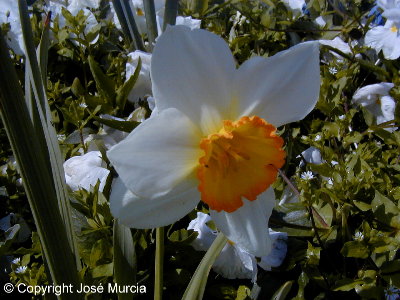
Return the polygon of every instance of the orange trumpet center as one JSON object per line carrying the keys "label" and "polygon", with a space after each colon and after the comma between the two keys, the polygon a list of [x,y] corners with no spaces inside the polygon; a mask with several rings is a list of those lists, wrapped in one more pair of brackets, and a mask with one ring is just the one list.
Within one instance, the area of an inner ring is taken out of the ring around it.
{"label": "orange trumpet center", "polygon": [[206,153],[199,160],[199,166],[197,172],[197,176],[200,182],[198,188],[201,193],[202,201],[208,204],[211,209],[218,211],[233,212],[243,205],[242,197],[252,201],[256,199],[258,195],[265,191],[276,179],[278,168],[282,167],[284,163],[285,153],[283,149],[283,139],[275,134],[276,128],[263,119],[256,116],[249,117],[245,116],[235,122],[229,121],[224,121],[222,129],[217,133],[212,134],[202,139],[199,146]]}

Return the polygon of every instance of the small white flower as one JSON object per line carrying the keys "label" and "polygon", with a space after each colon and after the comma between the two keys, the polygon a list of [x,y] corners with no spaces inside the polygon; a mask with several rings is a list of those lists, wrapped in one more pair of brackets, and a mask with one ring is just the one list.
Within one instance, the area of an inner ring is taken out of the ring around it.
{"label": "small white flower", "polygon": [[[394,87],[393,83],[382,82],[380,83],[365,86],[360,89],[353,95],[352,102],[360,105],[364,107],[373,114],[376,118],[377,125],[394,119],[394,114],[396,102],[394,100],[389,94],[390,89]],[[385,129],[391,132],[397,128],[387,128]]]}
{"label": "small white flower", "polygon": [[306,171],[308,172],[304,172],[301,174],[301,178],[304,180],[310,180],[314,178],[314,176],[312,172],[310,171]]}
{"label": "small white flower", "polygon": [[320,141],[321,139],[321,135],[317,134],[314,139],[314,141]]}
{"label": "small white flower", "polygon": [[20,274],[22,274],[26,272],[27,268],[27,266],[20,266],[16,268],[15,273]]}
{"label": "small white flower", "polygon": [[331,164],[334,166],[340,164],[336,161],[331,161]]}
{"label": "small white flower", "polygon": [[19,264],[21,259],[19,258],[15,258],[15,259],[11,261],[11,263],[16,265]]}
{"label": "small white flower", "polygon": [[[241,248],[236,244],[229,241],[225,246],[216,260],[212,268],[216,272],[229,279],[233,279],[237,278],[242,279],[250,279],[255,280],[257,273],[257,263],[254,255],[251,254]],[[271,270],[271,267],[276,267],[280,266],[286,256],[287,248],[286,239],[287,241],[287,233],[276,232],[270,229],[269,234],[271,238],[272,248],[270,254],[262,257],[258,264],[261,267],[265,270]],[[192,243],[193,248],[199,251],[207,251],[217,236],[217,232],[212,230],[207,226],[207,222],[211,221],[211,217],[205,213],[197,212],[197,218],[191,221],[188,228],[198,232],[198,236]]]}
{"label": "small white flower", "polygon": [[358,231],[357,231],[354,236],[354,240],[357,241],[362,241],[364,238],[364,236],[362,232]]}
{"label": "small white flower", "polygon": [[344,120],[345,119],[345,115],[341,115],[337,118],[339,118],[339,120]]}
{"label": "small white flower", "polygon": [[329,67],[329,69],[328,69],[331,74],[336,74],[338,72],[337,69],[338,68],[333,67]]}

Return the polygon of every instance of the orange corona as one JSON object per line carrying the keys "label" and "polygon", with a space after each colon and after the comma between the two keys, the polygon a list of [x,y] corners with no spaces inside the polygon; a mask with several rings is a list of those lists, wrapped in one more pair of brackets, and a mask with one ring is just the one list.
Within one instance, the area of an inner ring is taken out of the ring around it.
{"label": "orange corona", "polygon": [[276,128],[261,118],[256,116],[249,117],[245,116],[235,122],[229,121],[224,121],[222,129],[217,133],[212,134],[202,139],[199,146],[204,151],[204,155],[199,160],[199,166],[197,172],[197,176],[200,182],[198,188],[201,193],[202,201],[208,204],[211,209],[219,211],[233,212],[243,205],[242,196],[252,202],[276,180],[277,169],[283,166],[286,152],[282,149],[283,139],[275,134]]}

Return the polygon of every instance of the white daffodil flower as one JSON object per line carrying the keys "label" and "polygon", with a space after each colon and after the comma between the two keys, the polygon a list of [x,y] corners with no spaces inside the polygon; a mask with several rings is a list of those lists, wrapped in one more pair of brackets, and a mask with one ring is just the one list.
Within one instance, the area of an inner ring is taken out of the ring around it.
{"label": "white daffodil flower", "polygon": [[133,103],[136,103],[140,98],[143,100],[145,96],[151,96],[152,94],[150,74],[151,60],[151,54],[138,50],[135,51],[128,54],[128,60],[126,64],[126,80],[128,80],[134,73],[138,64],[140,57],[141,61],[141,67],[140,71],[139,76],[133,88],[130,92],[128,96],[128,100]]}
{"label": "white daffodil flower", "polygon": [[[214,263],[212,268],[216,272],[229,279],[255,279],[257,274],[257,262],[255,256],[247,252],[232,242],[228,242],[224,247]],[[200,251],[207,251],[217,236],[217,232],[212,230],[207,226],[207,222],[211,221],[211,217],[205,213],[197,212],[197,218],[191,221],[188,227],[188,230],[192,229],[198,233],[197,237],[192,243],[193,249]],[[281,265],[286,255],[287,250],[287,246],[286,242],[287,238],[287,233],[276,232],[270,229],[269,232],[272,242],[272,250],[270,254],[262,257],[258,264],[261,267],[265,270],[271,270],[271,267],[277,267]]]}
{"label": "white daffodil flower", "polygon": [[80,156],[76,156],[71,158],[64,162],[64,166],[66,182],[70,187],[74,191],[81,189],[90,190],[91,187],[95,186],[98,180],[100,180],[99,192],[103,190],[106,183],[107,178],[110,172],[109,170],[105,168],[105,162],[102,160],[100,151],[92,151]]}
{"label": "white daffodil flower", "polygon": [[[366,33],[365,40],[365,44],[376,50],[378,52],[382,50],[383,54],[386,59],[392,60],[396,59],[400,57],[400,36],[399,32],[400,20],[400,8],[394,13],[390,14],[391,17],[398,16],[395,20],[388,19],[384,26],[377,26],[371,29]],[[384,16],[388,16],[389,12],[383,14]]]}
{"label": "white daffodil flower", "polygon": [[108,151],[108,157],[120,176],[115,182],[110,199],[112,213],[122,223],[133,228],[153,228],[170,224],[186,215],[202,200],[209,206],[211,216],[219,229],[229,239],[246,251],[257,256],[267,255],[271,249],[271,242],[269,238],[262,239],[258,237],[269,235],[266,224],[275,202],[274,191],[270,186],[276,179],[277,171],[284,163],[283,140],[275,134],[276,127],[303,119],[315,106],[319,93],[320,80],[318,42],[303,43],[268,58],[254,57],[237,68],[229,47],[222,38],[204,30],[191,30],[184,26],[171,26],[157,41],[152,57],[151,73],[153,94],[156,102],[158,114],[142,123],[124,140]]}
{"label": "white daffodil flower", "polygon": [[0,24],[10,24],[10,29],[7,33],[6,37],[6,41],[10,48],[18,55],[24,55],[25,51],[21,25],[19,15],[18,1],[0,0]]}
{"label": "white daffodil flower", "polygon": [[[353,96],[352,101],[364,107],[373,114],[376,118],[377,125],[394,119],[394,115],[396,102],[394,100],[389,94],[390,89],[394,87],[393,83],[381,82],[383,83],[379,83],[365,86],[358,90],[356,92]],[[397,128],[385,128],[389,131],[393,131]]]}

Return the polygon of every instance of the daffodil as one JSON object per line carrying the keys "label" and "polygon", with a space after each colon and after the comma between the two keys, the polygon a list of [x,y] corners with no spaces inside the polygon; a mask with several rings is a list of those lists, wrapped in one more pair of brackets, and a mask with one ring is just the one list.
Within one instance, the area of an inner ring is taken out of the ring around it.
{"label": "daffodil", "polygon": [[195,207],[200,200],[208,205],[210,214],[216,225],[229,239],[246,251],[257,256],[267,255],[271,248],[267,223],[275,203],[274,191],[270,186],[276,179],[277,169],[283,166],[285,159],[282,138],[276,135],[276,128],[287,123],[303,119],[315,106],[319,93],[320,80],[319,73],[319,48],[316,42],[303,43],[268,58],[253,57],[237,68],[229,47],[222,38],[204,30],[191,30],[184,26],[172,26],[157,41],[152,57],[151,68],[152,87],[158,114],[142,123],[125,139],[108,151],[108,157],[119,175],[113,186],[110,202],[112,214],[126,225],[135,228],[150,228],[168,225],[183,217]]}

